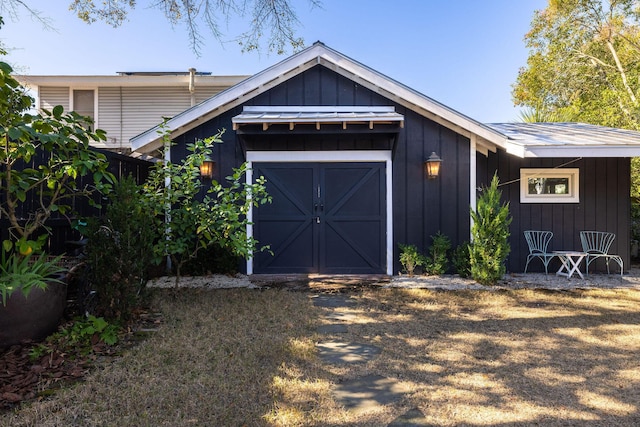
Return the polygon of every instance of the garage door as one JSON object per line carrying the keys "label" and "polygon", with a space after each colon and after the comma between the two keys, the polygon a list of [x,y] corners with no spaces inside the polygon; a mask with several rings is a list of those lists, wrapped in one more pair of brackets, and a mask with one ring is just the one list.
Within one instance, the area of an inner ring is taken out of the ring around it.
{"label": "garage door", "polygon": [[254,237],[262,244],[270,245],[272,254],[261,252],[254,257],[254,273],[282,274],[286,273],[357,274],[385,274],[386,267],[386,196],[385,163],[257,163],[253,164],[254,176],[266,176],[268,193],[273,197],[273,203],[254,209]]}

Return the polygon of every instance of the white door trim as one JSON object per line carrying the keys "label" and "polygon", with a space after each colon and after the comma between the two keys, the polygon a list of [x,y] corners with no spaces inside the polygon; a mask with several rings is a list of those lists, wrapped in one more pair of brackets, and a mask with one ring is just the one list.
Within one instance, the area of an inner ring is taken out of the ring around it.
{"label": "white door trim", "polygon": [[[252,166],[254,162],[335,162],[385,162],[386,180],[386,271],[388,275],[393,275],[393,220],[392,152],[388,150],[350,150],[346,151],[248,151],[246,155],[248,164],[248,169],[246,175],[246,181],[249,185],[253,180]],[[250,239],[253,235],[253,223],[252,207],[248,213],[249,224],[247,228],[247,235]],[[253,274],[253,260],[251,256],[247,259],[247,275]]]}

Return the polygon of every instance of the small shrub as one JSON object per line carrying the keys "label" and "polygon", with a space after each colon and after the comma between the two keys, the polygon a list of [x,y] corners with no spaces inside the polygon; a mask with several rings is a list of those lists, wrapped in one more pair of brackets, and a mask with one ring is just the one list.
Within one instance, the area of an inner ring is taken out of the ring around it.
{"label": "small shrub", "polygon": [[498,188],[499,180],[495,174],[489,187],[483,188],[480,197],[478,198],[476,211],[470,211],[473,220],[472,233],[473,240],[470,249],[470,261],[472,278],[482,285],[493,285],[505,274],[506,268],[504,263],[510,251],[508,240],[510,234],[509,227],[511,220],[508,203],[501,204],[501,192]]}
{"label": "small shrub", "polygon": [[451,247],[450,239],[445,235],[439,232],[435,236],[431,236],[432,244],[428,251],[430,255],[426,262],[426,272],[433,275],[443,275],[447,270],[449,261],[448,260],[447,254]]}
{"label": "small shrub", "polygon": [[400,262],[402,266],[404,271],[410,276],[414,275],[416,267],[420,266],[424,266],[426,262],[424,255],[420,253],[415,245],[407,245],[399,244],[400,252]]}
{"label": "small shrub", "polygon": [[44,355],[57,353],[68,354],[79,354],[86,355],[92,353],[96,344],[101,343],[112,346],[118,343],[120,328],[117,324],[107,322],[104,318],[90,315],[87,318],[81,317],[74,318],[72,322],[48,337],[45,342],[34,346],[29,352],[29,356],[32,361],[38,360]]}
{"label": "small shrub", "polygon": [[470,257],[470,246],[469,242],[464,242],[454,249],[452,256],[452,261],[453,267],[456,273],[462,277],[466,278],[471,276]]}
{"label": "small shrub", "polygon": [[131,177],[123,179],[117,184],[109,197],[111,202],[107,208],[105,218],[91,222],[88,228],[87,262],[88,266],[87,277],[91,290],[96,292],[95,313],[110,319],[127,321],[130,317],[133,309],[138,305],[140,295],[147,281],[147,270],[152,258],[153,239],[152,220],[142,207],[140,190]]}

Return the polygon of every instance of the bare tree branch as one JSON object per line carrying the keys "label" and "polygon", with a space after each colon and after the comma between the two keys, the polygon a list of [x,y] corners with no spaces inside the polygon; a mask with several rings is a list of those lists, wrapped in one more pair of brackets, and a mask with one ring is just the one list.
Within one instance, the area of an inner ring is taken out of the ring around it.
{"label": "bare tree branch", "polygon": [[6,16],[11,20],[15,22],[19,20],[21,10],[26,11],[29,16],[41,24],[46,30],[54,30],[51,19],[46,17],[39,11],[30,7],[22,0],[0,0],[0,16]]}
{"label": "bare tree branch", "polygon": [[[300,23],[292,3],[304,1],[312,8],[321,7],[321,0],[147,0],[149,6],[162,10],[166,18],[172,26],[183,25],[187,32],[192,51],[199,56],[205,42],[200,29],[200,23],[204,24],[216,40],[224,42],[229,40],[239,42],[243,51],[260,50],[265,39],[268,50],[282,54],[291,48],[295,51],[303,47],[304,41],[295,35]],[[137,6],[136,0],[71,0],[69,7],[80,19],[90,24],[98,21],[102,21],[114,27],[118,27],[126,21],[129,12]],[[12,19],[18,20],[20,11],[25,11],[49,28],[51,23],[38,12],[28,7],[28,0],[0,0],[0,17],[4,12]],[[220,22],[229,23],[232,18],[248,19],[248,30],[228,37],[221,27]]]}

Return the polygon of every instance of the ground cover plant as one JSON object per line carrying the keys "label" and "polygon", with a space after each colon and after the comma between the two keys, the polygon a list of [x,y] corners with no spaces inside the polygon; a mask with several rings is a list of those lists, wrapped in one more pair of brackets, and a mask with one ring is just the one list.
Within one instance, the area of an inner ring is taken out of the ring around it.
{"label": "ground cover plant", "polygon": [[[313,306],[308,293],[275,289],[155,291],[152,305],[162,313],[164,320],[158,331],[111,363],[93,369],[85,381],[0,416],[0,426],[108,425],[169,426],[210,425],[295,426],[384,426],[413,407],[420,410],[431,425],[630,425],[640,424],[640,290],[581,290],[560,292],[527,290],[439,291],[367,287],[349,290],[357,305],[339,309],[354,316],[345,333],[333,337],[316,333],[316,327],[331,322],[321,315],[325,309]],[[357,414],[342,409],[330,392],[333,385],[369,373],[399,380],[408,391],[404,399],[372,413]],[[324,364],[317,358],[315,343],[328,338],[373,344],[383,349],[379,357],[365,364],[342,366]]]}

